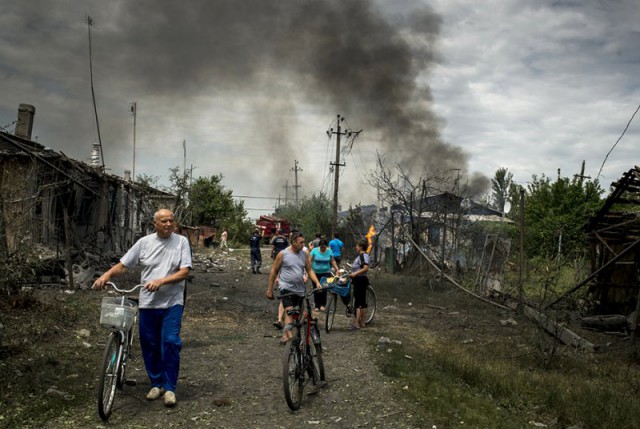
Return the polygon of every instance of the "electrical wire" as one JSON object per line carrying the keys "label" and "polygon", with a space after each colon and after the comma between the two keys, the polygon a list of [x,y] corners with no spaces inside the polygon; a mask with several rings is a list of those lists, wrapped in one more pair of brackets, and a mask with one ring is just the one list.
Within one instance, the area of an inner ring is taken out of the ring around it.
{"label": "electrical wire", "polygon": [[14,120],[14,121],[2,127],[0,127],[0,131],[6,131],[8,128],[17,123],[17,120]]}
{"label": "electrical wire", "polygon": [[602,170],[609,156],[615,148],[625,134],[634,118],[640,109],[640,105],[639,104],[637,108],[635,111],[628,122],[621,135],[606,155],[601,166],[597,176],[596,181],[600,177]]}

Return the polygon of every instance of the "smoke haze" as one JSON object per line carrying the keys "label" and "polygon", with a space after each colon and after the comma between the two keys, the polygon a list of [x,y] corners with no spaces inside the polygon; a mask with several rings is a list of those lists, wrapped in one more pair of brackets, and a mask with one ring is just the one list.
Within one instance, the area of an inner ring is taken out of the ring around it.
{"label": "smoke haze", "polygon": [[[170,121],[195,105],[206,119],[187,116],[181,126],[198,128],[203,141],[211,140],[216,128],[233,117],[235,111],[250,112],[239,129],[216,137],[216,142],[236,142],[232,153],[218,155],[281,160],[285,163],[265,163],[275,190],[279,188],[283,170],[288,170],[294,159],[304,157],[305,146],[284,121],[300,116],[300,101],[306,106],[314,106],[329,119],[339,112],[364,131],[362,152],[372,153],[377,149],[386,154],[390,162],[398,163],[408,170],[441,172],[455,168],[467,175],[468,156],[459,148],[441,140],[440,133],[443,121],[432,112],[428,73],[437,62],[436,45],[442,21],[440,17],[427,7],[412,10],[410,16],[394,16],[393,22],[368,0],[289,1],[237,0],[191,0],[186,2],[146,0],[122,1],[90,2],[83,12],[96,19],[92,28],[96,87],[99,109],[108,110],[125,96],[139,100],[140,113],[151,106],[166,120],[140,121],[142,130],[162,129],[167,140],[182,141],[180,127]],[[75,69],[86,71],[86,20],[83,31],[77,1],[55,2],[21,2],[11,7],[24,26],[37,29],[30,42],[36,51],[38,43],[58,37],[54,43],[59,55],[44,55],[56,65],[57,74],[64,75],[72,62]],[[126,156],[130,130],[122,126],[122,117],[104,119],[105,136],[120,147],[111,150],[115,156]],[[58,91],[79,92],[72,110],[86,112],[88,106],[77,100],[87,100],[88,75],[66,80]],[[60,37],[53,34],[54,29],[66,25],[65,13],[74,10],[73,30]],[[94,124],[86,122],[76,127],[89,134]],[[471,175],[476,188],[486,182],[486,178]],[[242,143],[239,134],[250,136],[249,143]],[[225,112],[212,115],[223,106]]]}

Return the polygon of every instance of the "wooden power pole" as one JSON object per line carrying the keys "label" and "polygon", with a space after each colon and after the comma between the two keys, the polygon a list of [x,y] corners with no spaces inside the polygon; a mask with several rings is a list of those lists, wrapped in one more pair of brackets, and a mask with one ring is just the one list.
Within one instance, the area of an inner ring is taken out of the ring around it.
{"label": "wooden power pole", "polygon": [[338,203],[339,181],[339,166],[346,166],[340,163],[340,144],[341,136],[347,134],[347,132],[342,132],[340,125],[344,119],[338,113],[337,118],[337,129],[335,132],[332,127],[327,133],[330,136],[334,134],[336,135],[336,158],[335,163],[331,163],[330,165],[335,166],[334,175],[334,187],[332,229],[332,233],[337,231],[337,223]]}
{"label": "wooden power pole", "polygon": [[344,121],[344,117],[341,117],[338,113],[337,118],[337,127],[335,132],[333,128],[327,131],[327,135],[330,137],[335,134],[337,139],[336,142],[336,158],[335,163],[330,163],[330,165],[335,166],[334,175],[335,173],[334,184],[334,192],[332,220],[332,233],[337,231],[338,198],[339,186],[339,166],[345,166],[345,163],[340,164],[341,136],[346,136],[354,138],[363,130],[355,131],[347,130],[341,131],[341,122]]}
{"label": "wooden power pole", "polygon": [[298,161],[294,159],[294,167],[290,170],[295,172],[294,173],[294,183],[293,187],[295,191],[295,202],[297,206],[299,200],[298,189],[301,187],[298,183],[298,172],[302,172],[303,170],[302,169],[298,167]]}

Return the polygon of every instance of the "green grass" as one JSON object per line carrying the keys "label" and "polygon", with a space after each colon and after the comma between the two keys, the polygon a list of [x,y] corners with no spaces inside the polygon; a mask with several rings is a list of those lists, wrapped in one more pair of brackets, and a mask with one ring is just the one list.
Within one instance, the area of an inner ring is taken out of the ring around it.
{"label": "green grass", "polygon": [[436,343],[427,346],[409,347],[398,345],[380,347],[377,354],[380,367],[398,389],[398,395],[414,408],[415,412],[443,427],[504,428],[532,427],[530,421],[563,427],[579,425],[584,428],[638,428],[637,417],[640,413],[640,403],[637,399],[640,374],[626,366],[606,362],[586,364],[584,355],[560,356],[554,370],[541,369],[532,353],[504,359],[497,356],[514,355],[514,350],[500,350],[500,345],[493,344],[489,347],[465,347]]}

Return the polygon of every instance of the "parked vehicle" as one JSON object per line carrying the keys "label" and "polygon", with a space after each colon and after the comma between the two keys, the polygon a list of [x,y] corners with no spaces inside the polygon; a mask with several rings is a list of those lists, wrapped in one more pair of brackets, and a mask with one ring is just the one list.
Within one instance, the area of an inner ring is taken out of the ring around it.
{"label": "parked vehicle", "polygon": [[272,216],[262,215],[256,222],[256,228],[260,229],[260,234],[267,244],[271,239],[272,237],[276,235],[279,230],[282,230],[283,235],[288,236],[291,231],[291,223],[285,219]]}

